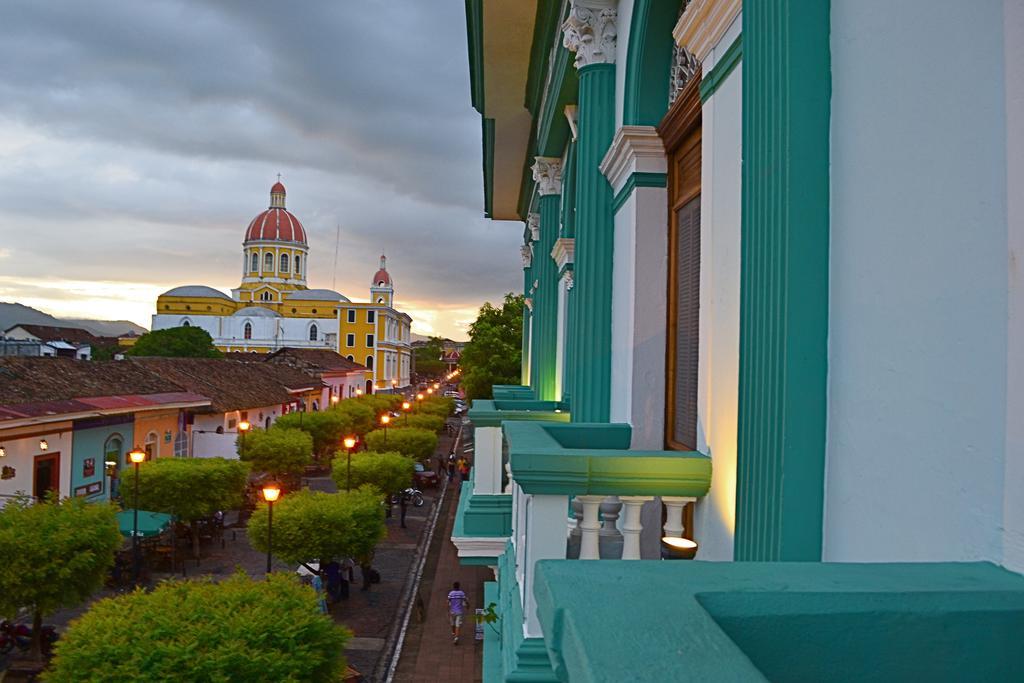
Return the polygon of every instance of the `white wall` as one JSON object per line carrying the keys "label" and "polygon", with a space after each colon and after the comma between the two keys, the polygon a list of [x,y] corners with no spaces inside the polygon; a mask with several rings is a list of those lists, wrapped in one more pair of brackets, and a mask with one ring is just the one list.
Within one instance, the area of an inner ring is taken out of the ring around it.
{"label": "white wall", "polygon": [[[742,115],[742,64],[738,64],[702,109],[700,340],[698,370],[698,450],[710,455],[713,464],[711,490],[696,506],[694,522],[702,560],[732,560],[735,518],[739,350]],[[702,64],[705,75],[739,34],[741,21],[737,18]]]}
{"label": "white wall", "polygon": [[834,561],[1000,560],[1001,554],[1007,372],[1007,215],[1002,3],[953,0],[833,0],[831,18],[832,104],[829,394],[824,559]]}
{"label": "white wall", "polygon": [[1006,430],[1006,458],[1004,474],[1003,545],[1003,564],[1014,571],[1024,571],[1024,418],[1024,330],[1024,264],[1019,263],[1018,255],[1024,254],[1024,174],[1024,4],[1018,0],[1004,0],[1004,16],[1007,155],[1007,209],[1009,232],[1009,309]]}
{"label": "white wall", "polygon": [[[338,318],[301,318],[155,314],[152,318],[152,329],[157,330],[182,326],[183,321],[188,320],[191,326],[202,328],[210,334],[215,345],[237,347],[250,346],[260,348],[268,347],[325,348],[337,350]],[[312,323],[316,323],[318,330],[318,341],[309,341],[309,330]],[[247,321],[252,324],[252,339],[245,340],[244,326]],[[325,301],[325,307],[335,305]],[[333,335],[328,341],[326,334]]]}
{"label": "white wall", "polygon": [[[35,426],[14,430],[6,430],[0,438],[0,444],[4,447],[6,455],[0,459],[0,467],[14,468],[15,476],[9,479],[0,479],[0,496],[12,496],[21,493],[32,495],[33,491],[34,461],[37,455],[60,453],[59,474],[59,492],[61,496],[69,496],[71,492],[72,438],[72,429],[70,423],[65,423],[60,427],[53,427],[51,432],[46,426]],[[46,439],[48,447],[46,451],[40,451],[39,444],[41,439]],[[6,499],[0,497],[0,508],[4,505]],[[18,434],[32,434],[29,436],[19,438]],[[103,467],[100,462],[96,467]]]}

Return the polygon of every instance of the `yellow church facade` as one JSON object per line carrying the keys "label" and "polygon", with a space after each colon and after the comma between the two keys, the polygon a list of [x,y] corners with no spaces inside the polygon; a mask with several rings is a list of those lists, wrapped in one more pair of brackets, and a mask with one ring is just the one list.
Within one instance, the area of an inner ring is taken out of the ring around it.
{"label": "yellow church facade", "polygon": [[356,302],[333,290],[309,288],[306,279],[309,251],[306,233],[300,221],[286,207],[286,188],[278,181],[271,189],[271,205],[249,222],[243,243],[242,280],[230,295],[205,285],[184,285],[160,294],[152,321],[152,330],[189,326],[201,327],[211,335],[216,346],[223,351],[270,352],[284,347],[330,349],[366,367],[366,391],[397,389],[409,385],[411,366],[411,317],[394,307],[394,286],[383,255],[372,278],[369,302]]}

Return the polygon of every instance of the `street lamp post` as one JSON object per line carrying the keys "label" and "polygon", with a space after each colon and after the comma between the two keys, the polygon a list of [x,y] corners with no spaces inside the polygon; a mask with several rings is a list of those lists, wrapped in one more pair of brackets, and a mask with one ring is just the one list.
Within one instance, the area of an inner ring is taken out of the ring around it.
{"label": "street lamp post", "polygon": [[411,406],[410,402],[404,401],[402,404],[402,408],[404,415],[404,422],[407,427],[408,424],[408,414],[410,410]]}
{"label": "street lamp post", "polygon": [[345,437],[343,443],[347,452],[347,469],[346,488],[346,492],[351,492],[351,458],[352,450],[356,444],[356,439],[353,437]]}
{"label": "street lamp post", "polygon": [[238,423],[237,428],[240,435],[240,450],[239,454],[241,459],[245,461],[244,454],[245,436],[252,426],[247,420],[243,420]]}
{"label": "street lamp post", "polygon": [[386,447],[387,439],[387,429],[391,418],[388,414],[383,414],[380,418],[380,422],[383,427],[384,435],[384,444]]}
{"label": "street lamp post", "polygon": [[273,505],[277,500],[280,494],[280,488],[275,482],[269,482],[263,486],[262,491],[264,498],[268,505],[268,540],[266,564],[266,572],[269,576],[272,570],[272,515]]}
{"label": "street lamp post", "polygon": [[138,506],[139,484],[139,465],[146,459],[146,453],[137,446],[128,454],[130,460],[134,466],[134,486],[133,519],[132,551],[133,555],[133,585],[137,587],[139,578],[140,566],[140,557],[138,539]]}
{"label": "street lamp post", "polygon": [[332,405],[336,405],[339,401],[339,396],[335,394],[331,396],[331,401]]}
{"label": "street lamp post", "polygon": [[421,403],[424,399],[424,394],[422,393],[417,393],[416,396],[416,400],[417,402],[416,407],[416,411],[418,414],[420,407]]}

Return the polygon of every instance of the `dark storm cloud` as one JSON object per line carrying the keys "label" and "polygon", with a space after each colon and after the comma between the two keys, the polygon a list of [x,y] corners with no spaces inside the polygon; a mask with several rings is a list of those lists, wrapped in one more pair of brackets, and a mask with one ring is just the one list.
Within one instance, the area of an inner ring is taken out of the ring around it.
{"label": "dark storm cloud", "polygon": [[[0,243],[10,254],[3,265],[26,277],[40,265],[63,267],[74,279],[109,278],[112,267],[131,280],[231,282],[238,278],[240,230],[264,204],[273,173],[284,173],[290,205],[311,232],[313,286],[330,286],[336,223],[343,228],[337,287],[361,297],[377,254],[385,249],[399,285],[399,299],[475,304],[516,286],[518,229],[482,220],[478,115],[469,107],[463,5],[459,0],[238,2],[6,2],[0,29],[0,201]],[[71,239],[40,239],[55,234]]]}

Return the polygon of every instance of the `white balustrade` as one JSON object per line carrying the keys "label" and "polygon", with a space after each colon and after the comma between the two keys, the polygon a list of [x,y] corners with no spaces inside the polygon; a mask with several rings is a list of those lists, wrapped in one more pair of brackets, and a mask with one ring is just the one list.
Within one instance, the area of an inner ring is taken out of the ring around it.
{"label": "white balustrade", "polygon": [[601,529],[601,525],[598,519],[598,512],[605,497],[594,495],[576,496],[583,506],[583,517],[580,527],[581,531],[580,560],[594,560],[599,559],[599,536]]}
{"label": "white balustrade", "polygon": [[622,560],[639,560],[641,556],[640,536],[643,529],[641,521],[641,511],[644,504],[653,500],[653,496],[623,496],[619,498],[624,506],[622,530],[623,538],[623,545]]}
{"label": "white balustrade", "polygon": [[666,508],[666,521],[663,527],[664,535],[668,537],[682,537],[684,532],[683,519],[683,509],[687,503],[693,502],[697,499],[690,497],[679,497],[663,496],[662,500]]}

